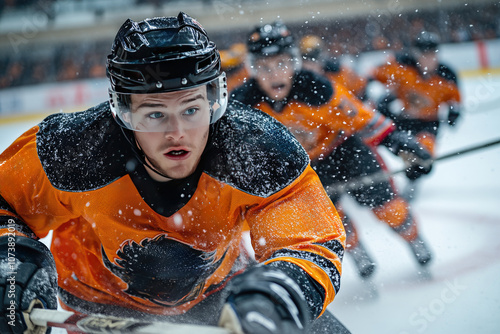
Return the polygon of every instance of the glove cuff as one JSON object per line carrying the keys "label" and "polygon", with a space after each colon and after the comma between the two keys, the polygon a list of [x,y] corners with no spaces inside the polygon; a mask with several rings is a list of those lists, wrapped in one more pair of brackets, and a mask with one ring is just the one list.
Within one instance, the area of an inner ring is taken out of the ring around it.
{"label": "glove cuff", "polygon": [[[37,297],[44,308],[57,309],[57,272],[55,262],[52,254],[45,244],[36,240],[25,237],[8,235],[0,237],[0,260],[8,262],[10,267],[10,265],[15,266],[16,278],[16,285],[19,283],[22,288],[31,290]],[[26,310],[32,302],[30,300],[23,297],[21,301],[21,309]]]}
{"label": "glove cuff", "polygon": [[260,265],[250,269],[244,273],[234,278],[231,282],[228,288],[230,293],[229,301],[239,296],[247,294],[259,293],[266,296],[276,304],[282,306],[289,314],[290,318],[301,326],[307,326],[311,321],[307,303],[304,297],[301,289],[298,284],[281,270],[264,265]]}

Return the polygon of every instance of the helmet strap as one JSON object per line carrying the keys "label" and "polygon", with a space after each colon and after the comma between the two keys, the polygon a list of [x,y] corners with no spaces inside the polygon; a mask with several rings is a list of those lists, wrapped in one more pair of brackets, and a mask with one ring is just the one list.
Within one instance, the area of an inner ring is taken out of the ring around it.
{"label": "helmet strap", "polygon": [[133,152],[135,156],[138,160],[140,162],[146,167],[150,169],[152,171],[160,176],[165,177],[163,178],[174,179],[164,174],[158,170],[146,159],[146,155],[135,138],[133,134],[127,133],[124,128],[120,126],[120,128],[125,137],[127,141],[131,146]]}

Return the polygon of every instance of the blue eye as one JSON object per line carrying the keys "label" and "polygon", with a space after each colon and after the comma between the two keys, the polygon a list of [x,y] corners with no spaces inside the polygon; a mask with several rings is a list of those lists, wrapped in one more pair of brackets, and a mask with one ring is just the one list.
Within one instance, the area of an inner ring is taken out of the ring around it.
{"label": "blue eye", "polygon": [[152,119],[156,119],[164,117],[163,113],[159,112],[153,112],[155,113],[151,113],[147,116]]}
{"label": "blue eye", "polygon": [[186,110],[185,110],[184,114],[187,115],[194,115],[196,112],[197,114],[198,108],[190,108]]}

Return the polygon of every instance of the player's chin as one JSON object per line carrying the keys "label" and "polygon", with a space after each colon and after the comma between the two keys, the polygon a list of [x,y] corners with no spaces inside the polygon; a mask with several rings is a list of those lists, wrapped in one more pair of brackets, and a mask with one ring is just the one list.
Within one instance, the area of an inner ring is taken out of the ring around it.
{"label": "player's chin", "polygon": [[194,173],[196,167],[194,163],[189,163],[191,162],[184,161],[184,163],[177,164],[168,166],[164,168],[165,172],[165,174],[169,176],[172,179],[181,179],[185,178]]}
{"label": "player's chin", "polygon": [[272,90],[274,97],[277,100],[281,100],[285,98],[289,93],[290,89],[289,91],[288,87],[280,87]]}
{"label": "player's chin", "polygon": [[274,95],[274,99],[278,101],[282,101],[287,95],[288,94],[284,94],[281,92],[276,92]]}

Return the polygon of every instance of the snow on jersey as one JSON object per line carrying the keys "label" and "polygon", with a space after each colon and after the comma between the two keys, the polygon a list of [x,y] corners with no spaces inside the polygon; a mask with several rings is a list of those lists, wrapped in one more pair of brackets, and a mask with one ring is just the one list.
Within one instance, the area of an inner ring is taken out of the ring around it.
{"label": "snow on jersey", "polygon": [[257,260],[261,262],[285,261],[297,265],[318,283],[324,293],[323,309],[333,300],[339,288],[345,234],[340,218],[311,167],[307,155],[286,129],[270,117],[237,103],[231,103],[225,115],[212,129],[208,146],[195,173],[185,179],[162,183],[152,180],[134,154],[122,131],[113,119],[107,102],[83,112],[52,115],[17,139],[0,157],[0,226],[15,219],[20,235],[36,238],[45,237],[50,230],[54,230],[51,248],[58,271],[58,284],[64,295],[74,297],[62,301],[72,308],[71,300],[82,300],[103,305],[112,305],[154,314],[181,314],[224,285],[230,276],[242,269],[240,245],[243,225],[249,226]]}
{"label": "snow on jersey", "polygon": [[246,84],[233,92],[233,98],[263,111],[276,119],[287,127],[303,146],[312,160],[320,159],[327,156],[341,143],[354,134],[360,135],[367,143],[377,145],[389,133],[395,129],[392,122],[379,113],[369,109],[346,88],[337,82],[330,83],[328,79],[308,71],[300,71],[296,76],[288,99],[282,103],[272,101],[259,89],[256,80],[252,79]]}
{"label": "snow on jersey", "polygon": [[398,56],[394,60],[375,69],[373,75],[375,79],[385,84],[403,103],[404,108],[399,118],[408,119],[415,119],[425,121],[438,121],[439,106],[446,103],[453,104],[458,104],[460,101],[460,94],[455,73],[445,65],[440,64],[435,71],[424,76],[418,68],[414,59],[409,57]]}

